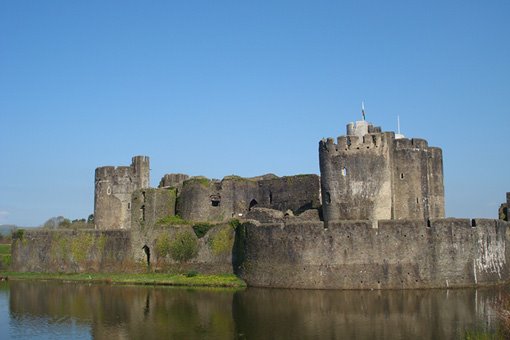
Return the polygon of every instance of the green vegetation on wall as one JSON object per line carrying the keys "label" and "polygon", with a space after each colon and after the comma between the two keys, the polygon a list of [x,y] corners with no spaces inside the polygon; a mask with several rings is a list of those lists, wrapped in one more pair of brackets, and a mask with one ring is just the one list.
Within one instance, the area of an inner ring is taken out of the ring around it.
{"label": "green vegetation on wall", "polygon": [[195,177],[193,177],[183,182],[183,186],[189,185],[192,184],[197,183],[203,186],[208,187],[210,186],[211,182],[210,180],[205,177],[199,176]]}
{"label": "green vegetation on wall", "polygon": [[191,259],[197,255],[198,251],[198,243],[196,237],[191,233],[186,231],[184,232],[180,232],[176,235],[175,239],[170,242],[170,256],[175,260],[181,262],[185,262]]}
{"label": "green vegetation on wall", "polygon": [[55,232],[51,240],[51,244],[49,254],[52,261],[57,263],[63,261],[68,263],[73,262],[79,264],[83,264],[86,260],[103,254],[106,246],[106,236],[102,235],[97,238],[93,233],[85,232],[79,232],[75,234],[58,232]]}
{"label": "green vegetation on wall", "polygon": [[77,235],[70,240],[71,245],[70,247],[72,256],[77,262],[81,262],[86,260],[88,254],[89,254],[93,251],[93,247],[95,242],[94,236],[90,234],[80,234],[82,235]]}
{"label": "green vegetation on wall", "polygon": [[168,234],[163,232],[157,240],[155,245],[155,249],[157,257],[160,258],[164,257],[168,255],[170,250],[170,238]]}
{"label": "green vegetation on wall", "polygon": [[231,252],[234,242],[234,232],[230,226],[224,226],[210,239],[209,243],[212,251],[216,255],[220,255]]}
{"label": "green vegetation on wall", "polygon": [[9,267],[11,263],[11,245],[9,244],[0,244],[0,270],[7,270]]}
{"label": "green vegetation on wall", "polygon": [[173,215],[175,216],[166,216],[156,221],[156,225],[158,226],[177,225],[186,225],[190,224],[190,222],[183,219],[178,215]]}
{"label": "green vegetation on wall", "polygon": [[198,238],[202,238],[209,230],[215,226],[215,225],[208,223],[204,222],[202,223],[198,223],[192,226],[193,229],[195,233]]}

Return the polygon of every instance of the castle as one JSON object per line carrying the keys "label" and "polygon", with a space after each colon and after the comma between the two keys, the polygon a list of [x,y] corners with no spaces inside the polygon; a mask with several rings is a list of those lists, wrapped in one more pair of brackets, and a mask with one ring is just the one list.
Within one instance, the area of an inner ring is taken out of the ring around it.
{"label": "castle", "polygon": [[164,217],[178,215],[186,220],[193,221],[222,222],[232,218],[244,218],[252,208],[267,208],[298,215],[308,209],[320,209],[325,222],[341,220],[427,219],[444,217],[444,197],[442,151],[436,147],[429,147],[424,139],[407,139],[392,132],[381,132],[380,128],[362,120],[347,125],[347,135],[338,137],[336,144],[331,137],[319,142],[320,178],[316,175],[304,175],[280,177],[271,174],[253,178],[243,178],[236,176],[227,176],[221,181],[181,174],[165,174],[157,189],[149,189],[149,156],[133,156],[131,167],[113,167],[109,166],[97,168],[95,174],[95,223],[97,229],[130,229],[145,223],[153,224]]}
{"label": "castle", "polygon": [[[443,288],[488,285],[510,281],[510,223],[502,220],[445,218],[442,151],[421,139],[408,139],[399,133],[386,132],[364,120],[347,124],[347,134],[336,139],[329,138],[319,141],[320,177],[314,174],[279,177],[271,174],[252,178],[230,176],[217,180],[178,174],[165,174],[157,188],[150,188],[150,159],[145,156],[134,156],[130,166],[96,168],[95,176],[95,230],[50,230],[28,231],[12,241],[12,269],[16,271],[71,272],[106,272],[183,271],[190,270],[205,273],[235,273],[252,286],[292,288],[343,289],[382,289]],[[507,207],[510,203],[510,193],[507,197]],[[506,217],[508,209],[501,208]]]}

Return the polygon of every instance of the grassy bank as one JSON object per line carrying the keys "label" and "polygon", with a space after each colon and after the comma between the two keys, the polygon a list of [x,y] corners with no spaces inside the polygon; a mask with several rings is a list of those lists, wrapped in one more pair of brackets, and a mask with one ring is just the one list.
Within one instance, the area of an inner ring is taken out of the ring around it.
{"label": "grassy bank", "polygon": [[137,285],[163,285],[180,286],[203,287],[223,287],[242,288],[246,287],[245,282],[232,274],[213,275],[193,274],[177,274],[155,273],[134,274],[114,273],[86,273],[76,274],[32,273],[0,272],[0,276],[9,280],[53,280],[63,282],[98,283]]}

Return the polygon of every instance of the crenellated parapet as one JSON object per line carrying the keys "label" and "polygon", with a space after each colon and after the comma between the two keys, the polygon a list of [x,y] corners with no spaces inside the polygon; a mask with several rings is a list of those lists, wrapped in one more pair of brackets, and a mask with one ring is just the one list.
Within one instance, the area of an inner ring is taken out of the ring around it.
{"label": "crenellated parapet", "polygon": [[325,151],[329,153],[333,153],[353,151],[363,150],[377,148],[387,146],[390,139],[394,139],[394,132],[385,132],[383,133],[375,133],[367,134],[361,137],[355,135],[339,136],[336,141],[332,138],[326,138],[320,141],[320,150]]}

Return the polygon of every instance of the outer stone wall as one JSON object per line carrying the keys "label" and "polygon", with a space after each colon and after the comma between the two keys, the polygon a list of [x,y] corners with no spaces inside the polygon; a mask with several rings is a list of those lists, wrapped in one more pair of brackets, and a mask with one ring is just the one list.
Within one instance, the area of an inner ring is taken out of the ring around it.
{"label": "outer stone wall", "polygon": [[51,230],[25,231],[21,238],[14,239],[12,245],[12,270],[22,272],[62,272],[69,273],[92,272],[143,272],[148,270],[146,254],[142,247],[148,246],[151,254],[150,261],[151,265],[150,270],[161,271],[196,271],[202,273],[233,273],[232,252],[235,234],[233,227],[227,223],[211,228],[203,237],[198,238],[191,226],[170,226],[162,228],[146,228],[135,230]]}
{"label": "outer stone wall", "polygon": [[108,272],[133,271],[135,264],[132,259],[131,240],[131,235],[129,231],[121,230],[82,230],[78,231],[68,230],[41,230],[37,231],[25,231],[21,238],[13,239],[12,248],[12,270],[20,272]]}
{"label": "outer stone wall", "polygon": [[373,228],[370,221],[346,221],[329,224],[326,230],[321,222],[295,222],[257,225],[253,223],[246,223],[238,234],[243,256],[236,265],[240,276],[251,286],[322,289],[385,289],[457,287],[491,284],[509,280],[508,262],[510,254],[507,244],[507,233],[508,223],[495,220],[475,220],[475,228],[469,219],[441,219],[430,221],[430,226],[421,220],[379,221],[378,228]]}

